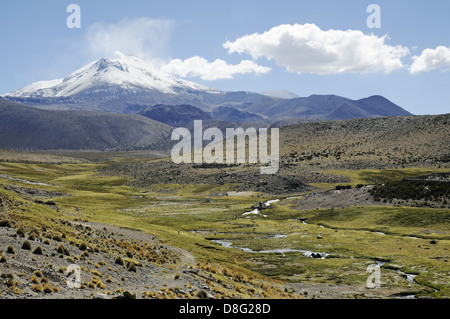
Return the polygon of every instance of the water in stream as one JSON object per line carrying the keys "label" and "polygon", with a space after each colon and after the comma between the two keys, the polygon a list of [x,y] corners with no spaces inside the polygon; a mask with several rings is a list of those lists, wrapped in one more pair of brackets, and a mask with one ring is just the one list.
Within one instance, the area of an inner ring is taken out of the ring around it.
{"label": "water in stream", "polygon": [[293,252],[299,252],[303,253],[304,256],[312,258],[325,259],[329,254],[321,252],[315,252],[308,250],[293,249],[285,248],[267,250],[255,251],[249,248],[245,247],[241,247],[233,246],[232,242],[221,240],[212,240],[212,241],[221,245],[228,248],[240,249],[246,252],[263,253],[278,253],[284,256],[286,254],[284,253]]}

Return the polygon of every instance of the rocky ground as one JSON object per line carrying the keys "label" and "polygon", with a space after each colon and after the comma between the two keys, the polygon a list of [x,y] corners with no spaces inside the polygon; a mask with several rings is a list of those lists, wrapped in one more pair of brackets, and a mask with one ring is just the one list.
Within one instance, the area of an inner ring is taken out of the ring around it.
{"label": "rocky ground", "polygon": [[[17,235],[17,230],[13,227],[0,227],[0,239],[2,255],[6,260],[0,264],[0,281],[1,293],[0,298],[53,298],[115,298],[123,296],[125,291],[140,297],[150,291],[158,292],[162,288],[173,289],[181,294],[195,294],[205,288],[204,280],[200,280],[195,274],[195,258],[190,254],[183,250],[163,245],[151,235],[141,232],[108,225],[101,225],[89,222],[71,223],[77,229],[88,232],[90,238],[107,238],[117,243],[112,251],[107,252],[102,249],[72,245],[59,238],[50,238],[42,237],[30,239]],[[134,247],[145,247],[148,252],[162,258],[153,263],[137,255],[132,253]],[[70,283],[75,283],[76,277],[68,273],[68,269],[80,269],[80,289],[70,288]],[[30,242],[31,250],[22,248],[25,242]],[[43,252],[35,251],[40,246]],[[62,246],[67,250],[57,249]],[[31,238],[30,233],[25,236]],[[118,261],[119,256],[122,261]]]}
{"label": "rocky ground", "polygon": [[[263,277],[223,266],[198,261],[191,253],[182,249],[166,245],[150,234],[126,228],[74,219],[75,221],[51,220],[55,227],[30,225],[25,221],[17,219],[4,212],[0,212],[0,299],[110,299],[133,298],[142,299],[181,298],[185,299],[266,297],[285,298],[298,298],[297,289],[283,283],[268,281]],[[55,229],[67,231],[67,236]]]}

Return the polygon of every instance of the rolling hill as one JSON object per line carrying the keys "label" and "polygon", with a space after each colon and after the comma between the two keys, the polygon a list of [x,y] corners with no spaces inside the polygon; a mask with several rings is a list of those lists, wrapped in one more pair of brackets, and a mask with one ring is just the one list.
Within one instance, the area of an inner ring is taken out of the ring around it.
{"label": "rolling hill", "polygon": [[139,115],[131,115],[85,111],[55,111],[43,110],[29,107],[0,98],[0,148],[13,149],[40,150],[52,150],[56,149],[75,150],[127,150],[149,148],[168,132],[171,127],[167,125]]}

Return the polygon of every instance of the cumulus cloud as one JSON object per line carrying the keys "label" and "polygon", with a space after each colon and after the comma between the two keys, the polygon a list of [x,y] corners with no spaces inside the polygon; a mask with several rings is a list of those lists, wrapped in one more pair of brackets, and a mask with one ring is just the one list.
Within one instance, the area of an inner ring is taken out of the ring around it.
{"label": "cumulus cloud", "polygon": [[365,73],[380,72],[389,73],[405,67],[400,58],[409,54],[409,49],[402,46],[391,46],[386,44],[387,36],[379,37],[372,35],[366,35],[357,30],[333,30],[323,31],[314,24],[294,25],[281,25],[273,28],[261,34],[257,33],[246,35],[235,40],[226,42],[222,45],[230,53],[247,53],[255,59],[264,57],[270,60],[275,60],[278,65],[283,66],[289,71],[299,73],[330,74],[336,74],[349,72],[356,73]]}
{"label": "cumulus cloud", "polygon": [[210,62],[204,58],[199,56],[194,56],[184,60],[178,59],[174,59],[162,67],[161,71],[169,73],[178,76],[185,77],[189,76],[198,77],[204,80],[212,81],[222,79],[232,79],[235,74],[242,74],[253,73],[257,75],[269,72],[271,68],[261,66],[250,60],[244,60],[237,64],[229,64],[225,61],[220,59]]}
{"label": "cumulus cloud", "polygon": [[173,21],[162,19],[154,19],[146,17],[132,19],[125,19],[115,23],[109,24],[95,23],[88,28],[85,35],[85,39],[89,54],[93,55],[97,58],[102,57],[113,57],[115,52],[122,52],[128,55],[133,55],[143,59],[150,60],[161,59],[165,54],[173,25]]}
{"label": "cumulus cloud", "polygon": [[430,71],[435,69],[439,69],[447,67],[450,67],[450,47],[439,46],[434,49],[426,49],[422,51],[421,55],[412,57],[413,62],[409,70],[411,74],[417,74],[417,73]]}

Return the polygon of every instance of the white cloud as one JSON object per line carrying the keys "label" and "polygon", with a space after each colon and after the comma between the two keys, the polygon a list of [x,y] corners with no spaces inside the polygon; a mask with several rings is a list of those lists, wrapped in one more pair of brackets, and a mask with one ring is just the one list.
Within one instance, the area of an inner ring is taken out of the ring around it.
{"label": "white cloud", "polygon": [[232,79],[235,74],[242,74],[253,73],[257,75],[269,72],[271,68],[261,66],[250,60],[244,60],[237,64],[229,64],[225,61],[220,59],[210,62],[204,58],[199,56],[194,56],[185,60],[177,59],[173,59],[166,65],[161,68],[161,71],[169,73],[178,76],[185,77],[189,76],[198,77],[204,80],[212,81],[222,79]]}
{"label": "white cloud", "polygon": [[85,36],[88,52],[97,58],[102,57],[113,57],[116,51],[122,52],[127,55],[133,55],[143,59],[150,60],[161,59],[165,54],[173,25],[172,21],[161,19],[155,19],[144,17],[132,19],[124,19],[117,23],[108,24],[96,23],[90,26],[87,30]]}
{"label": "white cloud", "polygon": [[299,73],[333,74],[350,72],[354,73],[391,72],[405,67],[400,59],[410,53],[408,48],[400,46],[390,46],[385,43],[387,36],[379,37],[372,35],[366,35],[357,30],[333,30],[323,31],[314,24],[294,25],[281,25],[273,28],[261,34],[257,33],[243,36],[233,42],[228,41],[223,44],[224,48],[230,53],[247,53],[255,59],[264,57],[270,60],[275,60],[277,64],[286,67],[288,71]]}
{"label": "white cloud", "polygon": [[422,51],[421,55],[411,57],[414,61],[409,70],[411,74],[416,74],[421,72],[425,72],[436,69],[440,69],[446,67],[450,67],[450,46],[448,47],[443,46],[439,46],[435,49],[426,49]]}

